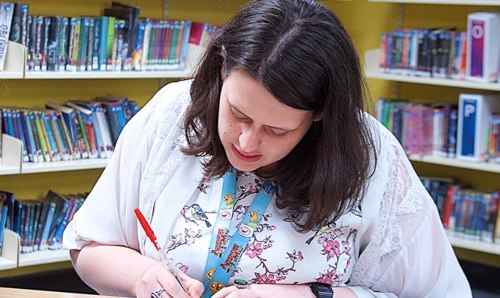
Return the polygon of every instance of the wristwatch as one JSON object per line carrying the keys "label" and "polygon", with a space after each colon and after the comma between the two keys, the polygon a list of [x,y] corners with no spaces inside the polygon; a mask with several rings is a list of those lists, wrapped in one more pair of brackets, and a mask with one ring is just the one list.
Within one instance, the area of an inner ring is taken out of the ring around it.
{"label": "wristwatch", "polygon": [[329,284],[313,282],[309,284],[310,288],[314,295],[318,298],[333,298],[334,296],[334,292],[332,288]]}

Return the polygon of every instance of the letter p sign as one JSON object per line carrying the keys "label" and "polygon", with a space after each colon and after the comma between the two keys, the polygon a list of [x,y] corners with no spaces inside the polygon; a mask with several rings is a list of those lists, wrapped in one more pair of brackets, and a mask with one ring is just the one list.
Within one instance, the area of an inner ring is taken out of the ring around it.
{"label": "letter p sign", "polygon": [[471,104],[466,104],[464,107],[464,116],[466,117],[470,117],[470,115],[475,113],[475,105]]}

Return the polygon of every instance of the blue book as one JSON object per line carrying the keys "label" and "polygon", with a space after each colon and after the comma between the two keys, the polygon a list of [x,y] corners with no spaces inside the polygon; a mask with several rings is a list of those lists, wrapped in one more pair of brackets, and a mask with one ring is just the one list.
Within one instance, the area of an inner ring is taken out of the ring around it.
{"label": "blue book", "polygon": [[29,161],[28,150],[29,144],[29,140],[26,139],[25,134],[25,128],[22,123],[20,110],[14,109],[16,110],[12,110],[13,121],[17,131],[16,136],[22,143],[22,154],[23,162],[27,162]]}
{"label": "blue book", "polygon": [[35,158],[36,148],[34,141],[33,133],[29,122],[28,115],[29,111],[27,110],[21,110],[20,113],[20,117],[25,137],[26,145],[28,153],[28,161],[31,162],[35,162]]}
{"label": "blue book", "polygon": [[4,230],[6,226],[8,211],[8,207],[0,203],[1,208],[0,221],[0,254],[1,256],[3,245],[3,238]]}
{"label": "blue book", "polygon": [[59,161],[61,160],[61,156],[55,138],[54,132],[50,123],[50,116],[46,113],[44,112],[40,114],[40,115],[43,122],[43,126],[46,132],[49,148],[50,146],[49,152],[51,161]]}
{"label": "blue book", "polygon": [[44,105],[48,108],[54,109],[60,112],[67,128],[68,132],[72,145],[75,160],[76,159],[82,159],[82,152],[78,142],[78,134],[79,128],[77,127],[78,123],[76,112],[72,108],[65,106],[49,102]]}
{"label": "blue book", "polygon": [[57,204],[54,202],[48,202],[46,206],[47,206],[47,214],[43,224],[43,228],[39,243],[38,250],[46,250],[47,248],[47,239],[48,239],[54,216],[55,212],[56,212]]}

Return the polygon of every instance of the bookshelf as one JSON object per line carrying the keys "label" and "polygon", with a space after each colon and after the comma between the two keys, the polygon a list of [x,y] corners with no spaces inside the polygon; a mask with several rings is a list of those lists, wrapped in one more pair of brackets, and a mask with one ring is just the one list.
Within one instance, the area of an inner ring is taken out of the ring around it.
{"label": "bookshelf", "polygon": [[487,172],[496,173],[500,173],[500,164],[494,164],[483,162],[471,162],[454,159],[448,158],[439,157],[422,155],[409,155],[409,160],[420,162],[439,165],[451,167],[467,169]]}
{"label": "bookshelf", "polygon": [[500,91],[500,83],[484,83],[461,80],[431,78],[421,77],[410,75],[387,73],[380,71],[378,67],[380,49],[374,49],[366,52],[365,55],[365,73],[366,77],[371,78],[384,80],[398,82],[421,84],[427,85],[442,86],[458,88],[463,88],[493,91]]}
{"label": "bookshelf", "polygon": [[[451,102],[458,102],[458,95],[455,99],[455,93],[464,92],[471,92],[494,93],[500,91],[500,82],[490,83],[485,83],[460,80],[431,78],[408,75],[404,73],[386,72],[379,70],[379,59],[380,49],[368,49],[364,55],[364,66],[365,76],[370,79],[375,79],[381,82],[392,83],[394,95],[396,97],[411,98],[412,94],[417,94],[417,101],[419,96],[427,98],[432,91],[440,91],[441,93],[430,100],[435,102],[442,100],[439,96],[447,98]],[[472,162],[449,158],[421,155],[408,155],[409,159],[414,162],[417,173],[421,167],[430,172],[438,172],[448,176],[453,176],[457,172],[462,173],[463,182],[473,181],[473,185],[482,179],[489,180],[486,184],[490,187],[498,189],[500,186],[499,181],[500,165],[486,162]],[[467,6],[474,7],[473,11],[477,11],[477,6],[492,6],[483,8],[488,11],[500,5],[500,1],[494,0],[460,1],[442,0],[367,0],[374,3],[390,3],[399,4],[398,8],[390,6],[398,15],[398,28],[403,27],[404,19],[408,17],[409,10],[418,8],[406,6],[404,4],[434,4],[464,6],[460,12],[466,15]],[[468,238],[448,232],[448,237],[453,247],[471,251],[472,257],[475,252],[484,253],[488,255],[492,265],[499,267],[500,243],[490,243]],[[441,26],[451,26],[444,20],[415,21],[409,19],[410,27]],[[450,19],[456,18],[456,22],[461,21],[465,24],[467,19],[453,15]],[[425,9],[420,8],[412,16],[426,14]],[[466,253],[464,258],[471,258]],[[472,261],[479,261],[472,258]],[[404,91],[406,95],[401,95]]]}
{"label": "bookshelf", "polygon": [[51,250],[37,251],[29,253],[19,253],[20,245],[20,238],[18,234],[8,229],[4,230],[4,242],[2,255],[0,258],[0,270],[14,269],[20,267],[24,267],[47,264],[59,262],[70,261],[69,250]]}
{"label": "bookshelf", "polygon": [[25,79],[99,79],[132,79],[139,78],[143,79],[158,78],[184,78],[189,77],[191,71],[187,70],[181,71],[96,71],[74,72],[26,72],[24,78]]}
{"label": "bookshelf", "polygon": [[477,240],[473,240],[459,237],[449,233],[447,234],[451,244],[455,247],[467,249],[486,253],[494,255],[500,255],[500,244],[496,243],[481,242]]}
{"label": "bookshelf", "polygon": [[25,267],[30,266],[47,264],[59,262],[70,261],[70,256],[68,250],[46,250],[44,251],[39,251],[28,253],[20,254],[19,256],[18,267]]}
{"label": "bookshelf", "polygon": [[[188,78],[191,74],[191,65],[203,51],[201,47],[190,46],[185,70],[159,71],[95,71],[27,72],[27,52],[25,46],[9,41],[4,70],[0,72],[0,79],[4,80],[3,88],[0,88],[0,99],[2,106],[14,106],[33,107],[40,106],[49,101],[60,103],[70,99],[107,95],[126,96],[143,106],[161,86],[170,81]],[[54,162],[30,163],[22,163],[22,144],[20,140],[4,135],[2,145],[2,157],[0,161],[0,183],[0,189],[13,192],[17,198],[26,199],[41,198],[50,189],[59,190],[63,193],[89,191],[102,170],[108,163],[109,159],[94,159]],[[70,258],[68,250],[49,250],[26,253],[20,253],[20,236],[11,230],[5,229],[3,251],[0,257],[0,275],[8,276],[18,271],[22,274],[54,267],[48,264],[69,262]],[[31,15],[63,15],[68,16],[101,15],[103,8],[111,6],[111,1],[99,0],[75,6],[67,4],[60,5],[60,1],[45,1],[41,3],[32,0],[28,0]],[[148,0],[144,1],[122,1],[134,5],[140,5],[144,16],[156,19],[166,17],[165,12],[161,9],[167,0]],[[78,180],[68,186],[66,184],[71,179]],[[51,179],[51,177],[61,177],[65,179]],[[73,178],[72,173],[62,174],[71,171],[76,174]],[[90,178],[80,179],[86,174]],[[189,15],[184,19],[192,19]],[[210,20],[198,19],[206,22]],[[16,185],[11,184],[14,179]]]}

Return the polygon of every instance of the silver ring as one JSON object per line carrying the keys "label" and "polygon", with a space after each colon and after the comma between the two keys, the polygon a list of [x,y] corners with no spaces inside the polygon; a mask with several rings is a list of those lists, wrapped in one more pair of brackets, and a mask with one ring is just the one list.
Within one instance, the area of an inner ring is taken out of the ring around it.
{"label": "silver ring", "polygon": [[161,298],[163,292],[167,291],[166,290],[162,288],[163,289],[161,289],[151,292],[151,298]]}

